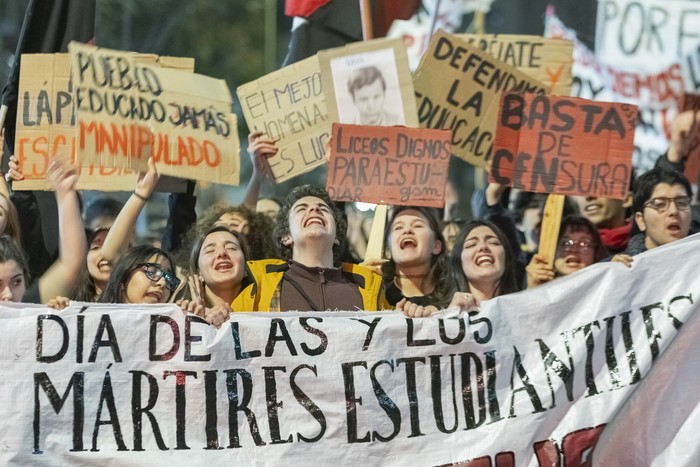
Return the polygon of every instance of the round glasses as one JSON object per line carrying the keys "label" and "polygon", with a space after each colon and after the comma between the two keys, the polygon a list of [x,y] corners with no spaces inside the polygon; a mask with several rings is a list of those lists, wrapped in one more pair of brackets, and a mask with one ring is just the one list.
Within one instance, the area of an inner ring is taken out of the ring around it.
{"label": "round glasses", "polygon": [[169,271],[165,271],[158,263],[142,263],[136,267],[141,269],[151,281],[156,282],[162,278],[163,278],[167,289],[174,293],[181,281],[175,274]]}

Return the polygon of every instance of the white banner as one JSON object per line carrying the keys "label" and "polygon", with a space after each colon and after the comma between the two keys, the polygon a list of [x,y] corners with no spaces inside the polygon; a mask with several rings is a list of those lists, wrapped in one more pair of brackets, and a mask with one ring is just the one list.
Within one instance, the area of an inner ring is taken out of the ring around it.
{"label": "white banner", "polygon": [[617,263],[599,264],[531,291],[506,296],[484,303],[481,312],[471,317],[408,319],[394,313],[239,313],[218,330],[170,305],[139,306],[83,304],[55,314],[42,307],[5,307],[0,313],[5,338],[0,340],[0,399],[2,406],[0,465],[176,465],[186,462],[202,465],[435,465],[473,460],[472,465],[578,465],[586,461],[602,430],[696,310],[700,286],[696,257],[700,242],[697,236],[637,256],[631,269]]}

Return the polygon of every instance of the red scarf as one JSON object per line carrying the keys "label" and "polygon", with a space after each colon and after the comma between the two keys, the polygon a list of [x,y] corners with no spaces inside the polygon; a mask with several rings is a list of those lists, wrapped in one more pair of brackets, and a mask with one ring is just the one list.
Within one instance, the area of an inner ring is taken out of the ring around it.
{"label": "red scarf", "polygon": [[612,252],[617,252],[625,250],[629,240],[632,223],[629,222],[619,227],[608,229],[600,228],[599,231],[601,238],[605,246]]}

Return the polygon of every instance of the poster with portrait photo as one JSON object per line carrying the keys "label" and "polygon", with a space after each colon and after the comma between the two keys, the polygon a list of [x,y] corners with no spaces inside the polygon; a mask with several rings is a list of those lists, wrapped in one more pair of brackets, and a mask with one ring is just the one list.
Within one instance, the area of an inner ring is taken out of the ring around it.
{"label": "poster with portrait photo", "polygon": [[334,122],[367,125],[389,126],[398,125],[417,128],[418,123],[413,86],[405,47],[400,39],[377,39],[319,52],[319,59],[324,92],[330,121]]}

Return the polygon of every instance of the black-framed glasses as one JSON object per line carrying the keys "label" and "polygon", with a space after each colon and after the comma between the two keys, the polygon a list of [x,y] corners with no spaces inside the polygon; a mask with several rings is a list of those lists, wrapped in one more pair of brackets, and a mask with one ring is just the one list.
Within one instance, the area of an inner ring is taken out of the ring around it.
{"label": "black-framed glasses", "polygon": [[675,204],[678,210],[687,210],[690,208],[691,200],[691,196],[680,196],[675,198],[663,197],[657,197],[653,198],[644,204],[644,207],[648,207],[653,209],[660,213],[666,212],[670,206],[672,202]]}
{"label": "black-framed glasses", "polygon": [[175,274],[169,271],[165,271],[158,263],[148,263],[139,264],[137,267],[141,269],[151,281],[157,282],[162,277],[164,280],[167,289],[173,292],[177,289],[181,281]]}
{"label": "black-framed glasses", "polygon": [[579,241],[571,239],[563,239],[558,243],[559,248],[566,252],[578,251],[585,252],[591,251],[594,246],[593,242],[587,240],[583,240]]}

